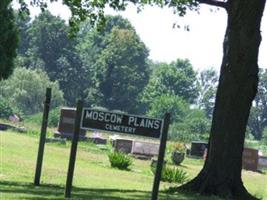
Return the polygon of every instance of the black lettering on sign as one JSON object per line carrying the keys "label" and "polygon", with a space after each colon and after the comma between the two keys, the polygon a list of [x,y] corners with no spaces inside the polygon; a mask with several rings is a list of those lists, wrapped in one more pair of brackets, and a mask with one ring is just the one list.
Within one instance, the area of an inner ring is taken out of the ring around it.
{"label": "black lettering on sign", "polygon": [[159,138],[161,133],[163,124],[163,120],[159,119],[149,118],[141,116],[131,115],[112,112],[102,111],[92,109],[88,108],[84,108],[82,116],[81,128],[85,129],[94,130],[99,130],[113,132],[117,132],[144,136],[151,137]]}

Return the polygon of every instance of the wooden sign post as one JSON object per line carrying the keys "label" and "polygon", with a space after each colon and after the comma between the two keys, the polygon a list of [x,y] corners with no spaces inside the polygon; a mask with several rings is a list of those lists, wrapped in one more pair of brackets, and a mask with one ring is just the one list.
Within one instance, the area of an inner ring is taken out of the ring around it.
{"label": "wooden sign post", "polygon": [[89,108],[83,108],[82,101],[78,101],[75,122],[74,135],[72,141],[68,172],[67,177],[65,193],[66,198],[71,198],[71,190],[77,149],[77,145],[79,137],[80,128],[90,130],[99,130],[109,132],[117,132],[129,134],[134,135],[139,135],[148,137],[161,138],[160,143],[159,153],[156,172],[153,187],[152,200],[157,200],[162,168],[163,164],[165,151],[169,125],[170,117],[169,113],[165,114],[164,120],[152,118],[148,118],[143,116],[131,115],[113,112],[103,111],[98,110]]}
{"label": "wooden sign post", "polygon": [[45,141],[47,129],[48,120],[49,110],[51,98],[51,88],[47,88],[46,91],[46,98],[44,102],[44,107],[42,124],[40,138],[39,142],[39,146],[37,158],[36,168],[34,181],[34,185],[38,186],[39,184],[40,186],[40,181],[42,166],[44,150],[45,145]]}
{"label": "wooden sign post", "polygon": [[164,118],[164,122],[163,131],[161,135],[159,152],[157,164],[156,172],[155,174],[153,186],[151,200],[157,200],[158,198],[158,192],[160,183],[161,175],[162,170],[163,166],[165,152],[167,139],[169,125],[170,119],[170,113],[166,113]]}
{"label": "wooden sign post", "polygon": [[80,128],[81,118],[83,103],[80,99],[77,104],[75,121],[74,130],[74,135],[73,135],[71,148],[70,155],[68,171],[67,176],[65,192],[65,196],[66,198],[70,198],[71,197],[71,193],[73,177],[75,164],[76,158],[77,148],[79,137]]}

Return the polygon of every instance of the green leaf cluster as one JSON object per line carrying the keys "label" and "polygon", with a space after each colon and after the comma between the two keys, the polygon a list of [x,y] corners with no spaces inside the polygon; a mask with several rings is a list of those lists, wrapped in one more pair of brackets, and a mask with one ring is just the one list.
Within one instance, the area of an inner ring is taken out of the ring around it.
{"label": "green leaf cluster", "polygon": [[188,111],[185,116],[181,122],[171,124],[169,132],[169,138],[173,140],[181,141],[186,142],[190,142],[193,140],[207,140],[210,130],[211,125],[211,121],[210,119],[206,117],[205,112],[202,110],[196,109],[192,109]]}
{"label": "green leaf cluster", "polygon": [[48,75],[44,71],[40,70],[34,70],[22,68],[16,68],[12,76],[7,80],[0,82],[0,96],[1,96],[12,105],[12,109],[15,109],[22,112],[23,114],[28,115],[34,114],[43,111],[43,100],[44,102],[46,88],[52,88],[52,95],[51,108],[54,108],[63,104],[64,102],[63,96],[63,92],[59,88],[58,82],[53,82],[49,80]]}
{"label": "green leaf cluster", "polygon": [[194,103],[198,95],[198,89],[196,73],[188,60],[177,59],[176,61],[169,63],[171,64],[163,63],[155,64],[152,69],[153,70],[152,75],[150,79],[148,84],[144,90],[142,101],[148,104],[150,104],[153,100],[155,98],[162,95],[171,95],[178,96],[184,99],[187,103],[191,104]]}
{"label": "green leaf cluster", "polygon": [[13,114],[13,110],[11,104],[5,99],[1,96],[0,97],[0,118],[3,118],[8,119],[10,115],[11,116]]}
{"label": "green leaf cluster", "polygon": [[[184,171],[184,170],[177,167],[164,166],[162,170],[161,177],[161,181],[165,182],[174,183],[182,184],[188,181],[189,177],[188,173]],[[155,174],[156,169],[155,167],[151,167],[152,172]]]}
{"label": "green leaf cluster", "polygon": [[120,169],[121,170],[128,170],[129,168],[133,163],[133,162],[132,158],[128,155],[124,153],[120,152],[113,151],[115,152],[110,152],[108,155],[109,160],[111,165],[111,167]]}
{"label": "green leaf cluster", "polygon": [[10,5],[11,4],[11,0],[1,0],[0,3],[0,81],[4,79],[6,79],[12,74],[14,67],[14,59],[16,56],[16,49],[18,46],[19,39],[18,38],[18,31],[17,27],[15,23],[15,18],[13,12],[13,10]]}
{"label": "green leaf cluster", "polygon": [[150,108],[148,112],[147,111],[148,116],[159,118],[163,118],[163,117],[166,112],[171,113],[171,123],[178,123],[182,122],[189,111],[189,104],[180,97],[179,96],[169,95],[163,95],[161,96],[155,97],[151,104],[150,103]]}

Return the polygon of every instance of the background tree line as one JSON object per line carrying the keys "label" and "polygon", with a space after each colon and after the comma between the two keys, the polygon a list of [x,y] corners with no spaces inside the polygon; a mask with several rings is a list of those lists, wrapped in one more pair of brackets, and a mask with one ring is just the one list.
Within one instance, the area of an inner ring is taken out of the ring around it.
{"label": "background tree line", "polygon": [[[111,110],[120,110],[131,113],[144,114],[155,117],[161,117],[167,111],[172,113],[172,123],[170,133],[170,138],[188,141],[195,139],[206,139],[209,132],[213,110],[218,79],[218,73],[212,68],[199,72],[195,72],[189,60],[178,59],[170,63],[159,63],[148,59],[149,51],[137,34],[130,22],[120,16],[108,16],[105,28],[100,32],[95,28],[91,27],[90,21],[83,22],[80,26],[80,30],[75,38],[70,39],[68,35],[70,28],[60,17],[56,17],[45,11],[33,20],[26,16],[23,19],[16,14],[14,19],[18,27],[20,44],[17,50],[17,57],[15,61],[16,68],[14,73],[8,80],[0,82],[0,90],[1,106],[10,112],[1,115],[8,115],[13,112],[23,115],[30,115],[41,111],[44,87],[53,87],[53,108],[61,105],[74,106],[77,99],[83,98],[87,104],[104,107]],[[267,70],[261,70],[259,90],[250,116],[247,135],[259,140],[263,137],[267,123],[267,100],[265,95],[267,88]]]}

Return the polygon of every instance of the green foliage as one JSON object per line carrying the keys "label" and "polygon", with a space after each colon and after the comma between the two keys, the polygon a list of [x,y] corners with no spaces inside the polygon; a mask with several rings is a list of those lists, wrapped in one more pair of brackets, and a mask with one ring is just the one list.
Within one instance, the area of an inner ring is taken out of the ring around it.
{"label": "green foliage", "polygon": [[150,108],[147,114],[149,116],[159,118],[163,118],[164,114],[167,112],[171,113],[171,123],[175,123],[182,122],[184,117],[185,117],[189,110],[189,106],[183,99],[178,96],[170,95],[166,95],[164,96],[160,96],[156,97],[152,103],[151,102]]}
{"label": "green foliage", "polygon": [[[56,108],[52,109],[49,113],[48,122],[48,127],[57,127],[59,121],[60,115],[60,108]],[[36,114],[29,116],[28,115],[25,119],[25,122],[28,123],[35,124],[39,126],[42,124],[43,114],[42,112]]]}
{"label": "green foliage", "polygon": [[50,111],[48,121],[48,126],[51,127],[57,127],[59,122],[60,116],[60,108],[58,107]]}
{"label": "green foliage", "polygon": [[162,176],[161,180],[165,182],[168,182],[173,183],[171,182],[182,184],[188,180],[188,176],[187,172],[186,172],[182,169],[180,169],[176,167],[165,167],[163,170]]}
{"label": "green foliage", "polygon": [[184,142],[190,142],[193,140],[207,140],[210,130],[211,124],[211,120],[207,118],[204,112],[200,110],[196,109],[191,109],[186,115],[183,120],[183,121],[179,123],[175,123],[170,126],[169,137],[171,139]]}
{"label": "green foliage", "polygon": [[0,118],[2,118],[9,119],[7,118],[13,114],[13,110],[11,105],[7,100],[0,96]]}
{"label": "green foliage", "polygon": [[132,158],[128,155],[124,153],[120,152],[117,152],[113,151],[115,152],[110,152],[108,155],[111,166],[111,167],[120,169],[121,170],[125,170],[129,169],[129,168],[132,164],[133,163]]}
{"label": "green foliage", "polygon": [[190,131],[195,134],[199,134],[202,135],[206,133],[209,133],[211,124],[211,120],[206,117],[204,112],[200,110],[196,109],[192,109],[187,115],[184,121],[188,126]]}
{"label": "green foliage", "polygon": [[149,71],[146,62],[148,55],[148,51],[144,44],[137,35],[133,29],[123,29],[116,26],[110,32],[105,34],[104,38],[100,38],[101,43],[97,42],[99,54],[94,62],[91,69],[92,73],[92,87],[88,89],[87,101],[91,103],[105,107],[111,110],[123,110],[129,112],[137,112],[140,103],[139,99],[139,95],[148,81]]}
{"label": "green foliage", "polygon": [[30,115],[25,117],[24,122],[27,123],[28,123],[40,126],[42,123],[42,114],[41,112],[36,114]]}
{"label": "green foliage", "polygon": [[267,151],[267,128],[265,128],[262,135],[261,143],[264,145],[266,145],[266,153]]}
{"label": "green foliage", "polygon": [[18,64],[27,68],[40,69],[40,68],[44,70],[52,81],[58,80],[61,89],[64,93],[67,105],[74,106],[78,98],[82,98],[86,87],[88,86],[87,75],[88,77],[87,71],[75,49],[76,41],[68,39],[68,32],[69,28],[61,18],[57,17],[47,11],[42,13],[31,22],[18,20],[20,26],[22,41],[22,43],[19,49],[19,56],[17,60]]}
{"label": "green foliage", "polygon": [[51,82],[48,77],[46,73],[40,70],[33,70],[22,68],[16,68],[12,76],[8,80],[0,82],[0,88],[1,94],[6,100],[10,102],[11,105],[18,110],[20,110],[23,114],[28,115],[34,114],[43,111],[43,100],[44,102],[46,88],[48,87],[52,88],[52,92],[51,109],[63,104],[64,100],[63,99],[63,94],[59,87],[58,82]]}
{"label": "green foliage", "polygon": [[[164,167],[163,167],[161,175],[161,181],[165,182],[174,183],[182,184],[189,180],[189,176],[186,171],[177,167],[172,167],[166,166]],[[156,170],[156,168],[155,167],[151,167],[152,172],[155,174]]]}
{"label": "green foliage", "polygon": [[29,33],[28,35],[29,26],[31,25],[30,20],[31,22],[31,17],[28,15],[24,13],[20,13],[17,11],[15,11],[15,17],[16,23],[18,27],[19,33],[19,45],[17,49],[17,54],[19,55],[23,55],[28,50],[29,46]]}
{"label": "green foliage", "polygon": [[40,58],[44,63],[44,69],[47,73],[51,80],[56,80],[60,75],[57,63],[57,61],[62,55],[65,50],[70,47],[70,43],[67,36],[68,27],[61,18],[53,16],[50,12],[46,11],[37,16],[32,22],[29,27],[28,31],[29,43],[29,49],[25,52],[26,56],[30,54],[31,56]]}
{"label": "green foliage", "polygon": [[32,22],[17,20],[20,26],[21,36],[25,38],[22,42],[22,46],[19,49],[19,56],[17,60],[17,64],[26,68],[43,69],[52,81],[57,80],[64,95],[67,105],[74,106],[78,98],[85,98],[91,104],[103,106],[113,110],[117,109],[129,111],[138,109],[140,104],[138,97],[148,80],[148,67],[146,63],[148,52],[144,44],[137,35],[129,21],[119,16],[108,16],[106,26],[100,33],[87,21],[81,25],[81,29],[77,38],[70,40],[67,36],[69,28],[63,20],[46,11],[37,16]]}
{"label": "green foliage", "polygon": [[198,87],[197,83],[196,74],[193,69],[192,65],[190,64],[189,60],[185,59],[186,60],[177,59],[176,61],[169,64],[165,63],[160,63],[152,66],[153,72],[150,79],[148,84],[144,90],[142,97],[142,101],[147,104],[150,105],[156,97],[164,95],[174,95],[178,96],[182,98],[187,102],[191,104],[196,100],[198,93]]}
{"label": "green foliage", "polygon": [[28,130],[26,134],[30,136],[39,136],[40,135],[40,131],[34,130],[30,130],[32,129]]}
{"label": "green foliage", "polygon": [[15,24],[15,20],[12,7],[10,6],[11,2],[11,0],[1,0],[0,3],[0,82],[2,79],[6,79],[12,74],[14,67],[14,59],[16,55],[16,49],[18,46],[18,30],[16,25]]}
{"label": "green foliage", "polygon": [[248,127],[251,133],[257,140],[261,140],[263,133],[264,130],[267,126],[267,94],[266,96],[267,88],[267,70],[265,69],[260,69],[259,74],[259,78],[258,91],[251,108],[248,123]]}
{"label": "green foliage", "polygon": [[[133,2],[128,0],[122,1],[111,0],[109,1],[97,0],[93,1],[87,0],[83,1],[77,0],[63,0],[63,3],[67,5],[71,9],[72,16],[69,22],[72,28],[72,34],[78,31],[80,22],[86,20],[84,19],[89,19],[91,26],[97,26],[99,30],[103,27],[106,21],[105,14],[105,9],[107,6],[117,11],[121,11],[125,10],[128,4]],[[184,16],[187,10],[198,10],[198,2],[194,0],[169,1],[158,0],[154,0],[152,1],[135,1],[134,3],[137,7],[140,12],[145,5],[157,6],[162,7],[164,6],[172,8],[174,13],[180,16]],[[38,5],[42,9],[46,9],[46,0],[39,0],[37,1],[33,1],[33,5]],[[21,4],[21,9],[27,11],[27,7],[23,0]]]}
{"label": "green foliage", "polygon": [[216,70],[215,70],[211,68],[206,70],[201,71],[198,78],[199,90],[198,105],[200,109],[204,109],[207,117],[211,119],[212,117],[214,107],[215,103],[215,99],[218,82],[218,76]]}

